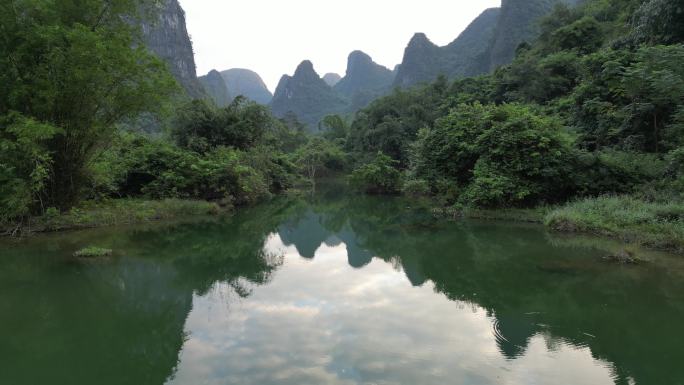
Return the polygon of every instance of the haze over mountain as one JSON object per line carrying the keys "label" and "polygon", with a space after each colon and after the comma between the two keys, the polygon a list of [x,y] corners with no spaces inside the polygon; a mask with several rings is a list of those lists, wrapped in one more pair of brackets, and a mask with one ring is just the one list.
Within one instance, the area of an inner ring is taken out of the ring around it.
{"label": "haze over mountain", "polygon": [[221,74],[217,70],[212,70],[206,75],[199,78],[200,81],[207,93],[218,107],[224,107],[231,103],[234,98],[230,94],[225,81]]}
{"label": "haze over mountain", "polygon": [[374,62],[370,56],[361,51],[354,51],[348,57],[348,63],[345,77],[334,86],[334,90],[351,101],[351,109],[354,111],[365,106],[374,99],[388,92],[391,85],[394,79],[394,73],[389,69]]}
{"label": "haze over mountain", "polygon": [[343,113],[348,106],[348,102],[334,91],[318,74],[310,61],[304,60],[297,68],[293,76],[285,75],[281,78],[270,105],[274,114],[279,117],[283,117],[291,113],[295,114],[301,122],[305,123],[312,131],[326,114]]}
{"label": "haze over mountain", "polygon": [[158,6],[158,17],[142,24],[143,37],[147,48],[168,64],[170,71],[190,98],[202,98],[207,96],[197,77],[196,68],[192,44],[188,34],[184,12],[177,0],[163,0]]}
{"label": "haze over mountain", "polygon": [[235,68],[223,71],[221,73],[229,93],[232,98],[241,95],[260,104],[266,105],[270,103],[273,96],[260,76],[256,72],[246,69]]}
{"label": "haze over mountain", "polygon": [[391,70],[374,62],[370,56],[361,51],[354,51],[348,56],[346,73],[343,78],[333,73],[326,74],[323,79],[317,74],[310,61],[303,61],[292,76],[283,75],[274,95],[269,91],[261,77],[253,71],[246,69],[231,69],[220,72],[212,71],[199,81],[196,76],[192,45],[187,33],[184,14],[177,0],[165,0],[161,6],[158,22],[143,25],[145,40],[151,50],[168,63],[172,73],[190,96],[194,98],[210,97],[220,106],[225,106],[237,96],[242,95],[258,103],[271,106],[275,114],[282,117],[290,113],[294,114],[309,127],[315,127],[325,115],[353,113],[366,106],[375,99],[388,93],[394,87],[406,87],[434,80],[440,73],[452,78],[483,74],[511,61],[519,44],[525,41],[532,41],[538,33],[538,20],[560,2],[573,5],[581,0],[503,0],[501,8],[491,8],[484,11],[450,44],[440,47],[431,42],[424,33],[416,33],[406,47],[402,63]]}
{"label": "haze over mountain", "polygon": [[[351,51],[359,49],[371,55],[375,61],[391,69],[401,61],[404,48],[415,31],[423,31],[440,45],[448,45],[483,9],[500,6],[501,0],[456,1],[426,0],[419,3],[385,0],[335,0],[323,3],[262,0],[253,0],[240,2],[196,0],[179,0],[186,12],[195,51],[199,74],[207,74],[211,69],[246,68],[258,72],[273,93],[283,73],[290,73],[304,58],[312,61],[320,75],[330,72],[344,76],[346,56]],[[271,26],[269,33],[264,33],[264,26]]]}
{"label": "haze over mountain", "polygon": [[322,78],[329,86],[334,87],[342,78],[339,74],[335,73],[326,73]]}

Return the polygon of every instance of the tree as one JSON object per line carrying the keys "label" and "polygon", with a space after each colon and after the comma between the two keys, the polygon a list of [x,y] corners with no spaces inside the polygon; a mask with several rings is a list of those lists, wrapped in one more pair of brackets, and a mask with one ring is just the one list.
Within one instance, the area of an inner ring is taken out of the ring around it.
{"label": "tree", "polygon": [[[83,1],[13,0],[0,3],[0,117],[18,113],[35,124],[24,125],[28,131],[47,125],[55,127],[49,140],[41,133],[24,135],[24,139],[35,138],[49,157],[47,175],[32,208],[37,210],[39,201],[45,206],[56,206],[65,210],[76,202],[86,181],[85,165],[98,147],[105,145],[119,122],[159,108],[160,104],[176,90],[176,85],[161,61],[150,54],[141,43],[137,20],[142,18],[140,2],[131,0],[91,0]],[[12,135],[12,125],[6,121],[0,127],[0,135],[6,138]],[[25,178],[20,172],[16,177]]]}
{"label": "tree", "polygon": [[356,118],[351,127],[347,148],[355,152],[373,155],[380,151],[398,161],[400,167],[407,168],[409,161],[409,152],[411,144],[416,138],[419,129],[432,124],[443,113],[440,107],[444,104],[447,91],[446,78],[440,78],[433,84],[423,87],[407,90],[396,89],[391,95],[377,100],[368,107],[357,114]]}
{"label": "tree", "polygon": [[315,185],[316,179],[328,173],[342,171],[346,165],[346,155],[337,145],[320,137],[312,137],[308,142],[297,150],[294,155],[295,162],[300,168],[303,174],[308,178],[312,185]]}
{"label": "tree", "polygon": [[343,117],[339,115],[328,115],[322,119],[322,120],[319,124],[319,130],[323,132],[323,136],[329,140],[336,141],[345,141],[349,133],[349,126]]}
{"label": "tree", "polygon": [[670,147],[677,144],[678,138],[663,138],[663,130],[668,127],[684,100],[684,46],[655,46],[642,48],[637,53],[637,59],[635,63],[626,69],[622,83],[622,87],[626,96],[631,99],[631,103],[625,107],[630,114],[626,124],[626,129],[632,131],[634,135],[643,136],[644,150],[660,153],[664,144]]}
{"label": "tree", "polygon": [[668,44],[684,42],[684,7],[681,0],[650,0],[644,2],[635,14],[633,19],[634,35],[637,41],[655,44],[661,43]]}
{"label": "tree", "polygon": [[0,222],[5,222],[12,219],[21,218],[28,215],[35,202],[39,202],[42,210],[46,208],[42,203],[42,193],[48,180],[52,161],[48,147],[49,141],[60,132],[56,127],[46,124],[42,124],[16,113],[12,113],[0,118],[0,145]]}
{"label": "tree", "polygon": [[231,104],[224,108],[218,108],[206,100],[193,100],[180,108],[174,124],[172,135],[179,146],[201,153],[206,152],[221,146],[225,146],[240,149],[246,149],[254,146],[263,140],[266,133],[275,129],[276,122],[266,107],[257,104],[242,97],[237,97]]}
{"label": "tree", "polygon": [[401,188],[401,173],[397,170],[398,162],[379,151],[372,162],[364,165],[353,171],[351,175],[351,180],[353,184],[369,193],[388,194],[393,194],[399,192]]}

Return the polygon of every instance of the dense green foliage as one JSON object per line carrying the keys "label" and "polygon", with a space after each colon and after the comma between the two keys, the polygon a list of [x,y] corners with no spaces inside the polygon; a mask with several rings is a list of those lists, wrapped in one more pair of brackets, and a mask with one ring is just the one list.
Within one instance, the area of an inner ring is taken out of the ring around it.
{"label": "dense green foliage", "polygon": [[311,137],[309,141],[294,152],[292,156],[294,161],[299,167],[301,173],[308,178],[310,182],[314,184],[317,178],[325,177],[345,170],[347,166],[347,156],[341,148],[337,145],[320,137]]}
{"label": "dense green foliage", "polygon": [[396,161],[379,151],[373,161],[358,168],[351,175],[351,179],[353,184],[370,193],[380,193],[389,194],[398,192],[401,187],[401,174],[395,167]]}
{"label": "dense green foliage", "polygon": [[[25,183],[27,174],[33,175],[32,181],[22,188],[30,190],[32,198],[22,198],[23,208],[14,208],[12,215],[35,209],[36,198],[45,206],[67,207],[78,200],[86,178],[84,167],[93,153],[115,130],[115,123],[138,116],[142,112],[155,111],[175,89],[172,78],[163,69],[163,64],[139,44],[139,33],[128,20],[139,20],[139,2],[128,0],[103,1],[99,0],[79,1],[14,0],[0,4],[0,32],[3,38],[0,44],[0,112],[3,122],[0,128],[0,136],[11,142],[25,142],[14,149],[20,157],[2,163],[3,175],[14,185]],[[35,166],[27,166],[22,160],[32,157],[38,146],[43,149]]]}
{"label": "dense green foliage", "polygon": [[360,160],[360,170],[380,151],[396,160],[395,169],[403,173],[404,193],[438,196],[444,203],[475,207],[526,207],[608,194],[636,194],[643,199],[682,199],[681,158],[684,135],[684,52],[681,17],[682,5],[675,0],[589,0],[576,7],[559,6],[540,23],[540,37],[535,43],[521,45],[513,62],[490,75],[456,80],[450,83],[443,78],[427,86],[399,91],[376,101],[356,115],[344,147]]}
{"label": "dense green foliage", "polygon": [[[0,197],[0,222],[18,221],[37,214],[71,213],[84,199],[95,202],[113,198],[206,200],[222,206],[252,204],[299,183],[352,170],[350,181],[365,192],[432,197],[456,211],[483,208],[517,208],[559,204],[608,195],[629,197],[642,203],[677,207],[684,197],[684,20],[679,0],[587,0],[577,7],[559,6],[540,22],[537,41],[519,45],[513,62],[490,75],[450,81],[443,77],[428,85],[396,91],[375,101],[349,120],[341,116],[319,116],[321,111],[293,111],[276,103],[293,92],[312,103],[344,106],[306,61],[292,78],[284,78],[272,109],[283,118],[275,119],[269,109],[239,97],[222,107],[203,100],[179,101],[173,97],[178,88],[162,63],[140,44],[139,9],[148,9],[131,0],[68,2],[41,0],[16,0],[0,4]],[[170,104],[175,108],[164,133],[157,137],[140,134],[135,125]],[[570,204],[564,215],[604,210],[611,198],[600,198],[585,204]],[[321,135],[304,134],[317,123]],[[658,216],[630,216],[648,221],[658,220]]]}
{"label": "dense green foliage", "polygon": [[450,114],[437,120],[433,129],[421,131],[415,146],[412,168],[413,176],[427,181],[432,186],[453,185],[463,200],[481,206],[500,206],[542,201],[547,198],[558,200],[565,198],[573,191],[571,176],[575,169],[570,138],[562,130],[558,119],[539,115],[528,106],[513,104],[497,106],[484,106],[477,103],[472,105],[464,104],[452,110]]}
{"label": "dense green foliage", "polygon": [[[143,21],[156,16],[155,2],[90,0],[86,1],[15,0],[0,3],[0,138],[0,222],[22,222],[25,218],[38,214],[68,213],[85,199],[126,198],[162,199],[171,198],[208,200],[224,205],[250,204],[292,186],[299,178],[297,159],[290,155],[308,140],[299,125],[275,119],[266,108],[239,97],[223,109],[201,100],[186,102],[176,96],[179,89],[163,63],[144,48],[139,27]],[[177,111],[167,118],[169,135],[151,137],[138,133],[145,121],[166,111],[169,105]]]}
{"label": "dense green foliage", "polygon": [[129,21],[138,19],[139,2],[129,0],[49,1],[3,1],[0,5],[0,76],[0,135],[3,151],[0,173],[4,190],[0,218],[5,219],[51,206],[67,208],[78,200],[86,180],[85,166],[92,155],[115,131],[115,124],[144,112],[157,110],[163,101],[175,91],[174,83],[161,62],[140,45],[139,34]]}

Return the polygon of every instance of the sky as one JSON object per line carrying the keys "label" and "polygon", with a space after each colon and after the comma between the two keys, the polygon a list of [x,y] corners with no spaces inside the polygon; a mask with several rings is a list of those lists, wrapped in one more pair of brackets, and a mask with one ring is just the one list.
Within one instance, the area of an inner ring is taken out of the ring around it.
{"label": "sky", "polygon": [[292,74],[302,60],[311,60],[320,76],[332,71],[344,76],[348,54],[357,49],[367,53],[378,63],[391,69],[402,60],[404,49],[415,32],[423,32],[436,44],[441,46],[453,41],[484,9],[500,6],[501,0],[425,0],[417,1],[393,0],[179,0],[186,13],[187,25],[193,44],[198,75],[204,75],[213,69],[248,68],[260,74],[272,92],[283,74]]}

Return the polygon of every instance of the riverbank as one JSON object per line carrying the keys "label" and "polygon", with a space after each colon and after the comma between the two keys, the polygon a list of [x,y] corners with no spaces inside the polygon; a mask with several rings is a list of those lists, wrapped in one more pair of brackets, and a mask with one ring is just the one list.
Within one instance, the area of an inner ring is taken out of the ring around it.
{"label": "riverbank", "polygon": [[172,199],[160,200],[114,199],[110,200],[85,202],[67,212],[60,213],[50,208],[45,215],[24,220],[18,223],[6,224],[0,224],[0,234],[7,236],[23,235],[33,233],[62,231],[111,226],[137,224],[166,220],[171,220],[197,216],[217,215],[231,209],[221,207],[215,203],[203,201]]}
{"label": "riverbank", "polygon": [[676,202],[648,202],[628,196],[604,197],[586,199],[570,203],[550,211],[544,218],[544,224],[551,230],[568,233],[583,233],[620,239],[624,242],[641,246],[684,254],[684,204]]}
{"label": "riverbank", "polygon": [[[462,218],[506,221],[543,224],[551,231],[560,233],[592,235],[616,239],[627,244],[684,254],[684,204],[673,202],[648,202],[628,196],[589,198],[554,207],[546,206],[529,209],[465,209],[443,208],[434,210],[435,214],[448,218]],[[0,225],[0,235],[23,235],[33,233],[65,231],[89,228],[136,224],[218,214],[232,210],[210,202],[202,201],[173,199],[161,200],[113,199],[99,202],[89,201],[63,214],[50,210],[44,215],[20,223]],[[297,190],[289,192],[296,194]]]}
{"label": "riverbank", "polygon": [[437,216],[454,219],[460,218],[517,222],[542,224],[552,231],[567,234],[581,234],[612,238],[631,245],[635,245],[652,249],[684,254],[684,203],[672,202],[649,202],[628,196],[588,198],[558,206],[544,206],[527,209],[482,209],[468,208],[464,209],[448,208],[432,209]]}

